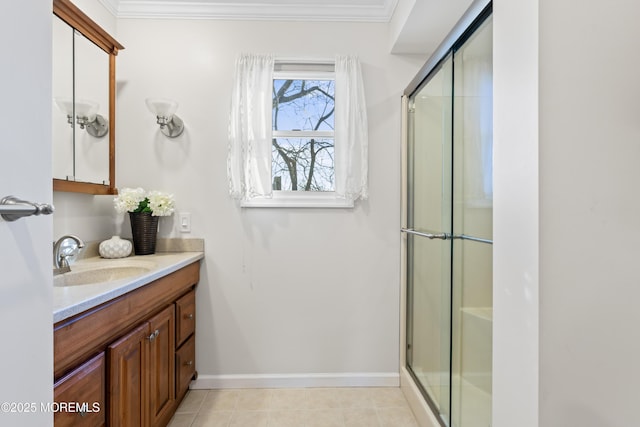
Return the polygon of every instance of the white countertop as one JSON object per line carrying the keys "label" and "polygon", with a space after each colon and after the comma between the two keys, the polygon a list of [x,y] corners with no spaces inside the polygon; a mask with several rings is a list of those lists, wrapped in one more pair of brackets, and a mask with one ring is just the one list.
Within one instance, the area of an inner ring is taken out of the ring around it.
{"label": "white countertop", "polygon": [[[160,252],[152,255],[126,257],[122,259],[130,261],[138,260],[150,263],[154,266],[150,271],[132,277],[105,282],[70,286],[54,286],[53,297],[53,324],[80,313],[145,285],[149,283],[203,258],[204,252]],[[104,260],[99,257],[82,259],[71,265],[71,270],[80,269],[88,264],[104,262],[113,262],[118,260]]]}

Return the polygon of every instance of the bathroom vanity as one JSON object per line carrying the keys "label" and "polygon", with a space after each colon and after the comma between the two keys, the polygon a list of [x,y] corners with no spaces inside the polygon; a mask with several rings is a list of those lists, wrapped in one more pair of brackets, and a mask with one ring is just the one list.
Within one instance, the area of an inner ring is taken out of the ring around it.
{"label": "bathroom vanity", "polygon": [[[147,272],[134,277],[100,283],[55,287],[54,292],[54,400],[57,405],[67,405],[68,410],[55,411],[55,426],[166,426],[187,391],[190,381],[197,376],[195,368],[195,288],[199,280],[201,252],[181,254],[159,254],[134,258],[144,258],[143,262],[155,264]],[[77,267],[82,271],[82,261]]]}

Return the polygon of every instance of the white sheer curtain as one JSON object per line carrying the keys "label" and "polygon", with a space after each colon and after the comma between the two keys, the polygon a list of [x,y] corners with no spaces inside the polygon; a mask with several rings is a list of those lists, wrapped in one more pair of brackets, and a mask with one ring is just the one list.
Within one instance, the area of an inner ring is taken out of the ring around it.
{"label": "white sheer curtain", "polygon": [[337,55],[335,61],[335,146],[336,192],[338,196],[352,201],[368,198],[368,125],[366,109],[366,103],[360,65],[358,57],[349,55]]}
{"label": "white sheer curtain", "polygon": [[272,89],[273,85],[272,79],[274,59],[272,55],[241,54],[236,61],[236,73],[232,93],[229,127],[229,150],[227,162],[230,194],[234,198],[247,200],[256,197],[270,197],[272,193],[271,178]]}
{"label": "white sheer curtain", "polygon": [[[243,54],[236,60],[236,73],[232,96],[229,129],[229,152],[227,161],[230,192],[231,196],[238,199],[248,200],[258,197],[272,197],[271,179],[272,85],[274,59],[272,55]],[[356,56],[344,55],[337,55],[335,59],[335,141],[334,156],[336,197],[352,201],[368,198],[368,127],[364,91],[359,60]]]}

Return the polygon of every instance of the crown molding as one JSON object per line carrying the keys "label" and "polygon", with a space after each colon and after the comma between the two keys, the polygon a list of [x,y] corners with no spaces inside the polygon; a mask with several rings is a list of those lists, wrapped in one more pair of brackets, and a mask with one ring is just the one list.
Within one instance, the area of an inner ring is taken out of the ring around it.
{"label": "crown molding", "polygon": [[117,17],[118,8],[119,0],[99,0],[99,1],[112,15]]}
{"label": "crown molding", "polygon": [[148,18],[213,19],[236,20],[274,20],[297,21],[333,21],[366,22],[389,22],[391,18],[398,0],[384,0],[370,3],[376,3],[367,5],[361,1],[350,4],[322,4],[320,0],[315,4],[288,4],[284,2],[267,4],[230,2],[225,3],[203,0],[190,1],[136,0],[100,0],[103,5],[118,18]]}

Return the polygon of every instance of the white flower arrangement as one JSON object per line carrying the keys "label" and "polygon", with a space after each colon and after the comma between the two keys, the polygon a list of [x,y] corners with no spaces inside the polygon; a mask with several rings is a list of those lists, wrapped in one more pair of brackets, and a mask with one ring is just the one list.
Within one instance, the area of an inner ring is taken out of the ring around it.
{"label": "white flower arrangement", "polygon": [[124,188],[119,191],[119,195],[114,200],[114,206],[117,212],[121,213],[128,212],[133,212],[137,213],[144,212],[149,212],[153,216],[168,216],[174,213],[174,195],[157,191],[146,192],[141,188]]}

